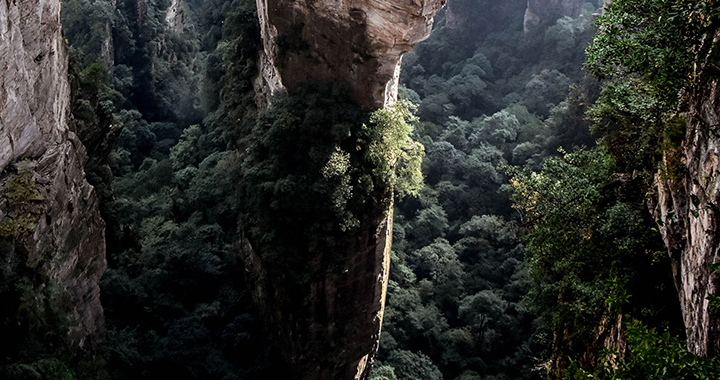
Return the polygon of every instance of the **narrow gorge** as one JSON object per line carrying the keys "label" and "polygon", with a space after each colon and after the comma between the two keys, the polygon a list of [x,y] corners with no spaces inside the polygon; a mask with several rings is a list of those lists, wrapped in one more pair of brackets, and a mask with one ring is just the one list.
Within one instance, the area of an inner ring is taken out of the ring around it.
{"label": "narrow gorge", "polygon": [[0,379],[5,380],[150,380],[167,377],[185,380],[502,380],[619,380],[720,379],[720,240],[717,232],[720,209],[720,3],[701,0],[0,0]]}

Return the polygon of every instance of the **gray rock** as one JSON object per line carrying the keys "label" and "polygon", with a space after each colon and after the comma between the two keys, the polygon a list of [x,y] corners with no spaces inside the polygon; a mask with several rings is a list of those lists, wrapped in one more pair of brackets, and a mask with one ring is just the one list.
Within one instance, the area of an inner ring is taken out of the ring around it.
{"label": "gray rock", "polygon": [[68,333],[68,348],[73,352],[90,344],[103,330],[103,312],[99,299],[99,279],[106,267],[105,250],[104,223],[99,214],[97,198],[93,187],[86,181],[84,168],[87,158],[85,147],[68,126],[70,91],[68,80],[68,58],[60,23],[61,0],[19,0],[15,1],[0,1],[0,114],[0,184],[0,191],[5,191],[14,176],[31,174],[36,194],[21,205],[11,201],[0,203],[0,221],[7,217],[24,215],[32,221],[32,232],[19,234],[15,239],[17,250],[26,254],[26,267],[34,269],[43,281],[55,280],[70,295],[72,312],[66,316],[71,323]]}

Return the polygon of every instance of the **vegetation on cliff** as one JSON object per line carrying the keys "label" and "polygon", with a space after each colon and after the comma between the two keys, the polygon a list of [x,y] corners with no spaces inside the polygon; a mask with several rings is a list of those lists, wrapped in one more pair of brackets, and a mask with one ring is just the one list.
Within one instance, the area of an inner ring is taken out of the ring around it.
{"label": "vegetation on cliff", "polygon": [[[568,368],[565,377],[575,379],[597,378],[610,379],[689,378],[700,379],[717,377],[717,360],[697,357],[688,352],[682,342],[686,326],[682,325],[675,291],[661,280],[673,272],[658,265],[667,259],[667,250],[660,243],[658,230],[679,223],[674,213],[650,222],[646,202],[654,181],[681,181],[687,176],[682,149],[687,125],[682,113],[688,110],[692,85],[698,86],[697,67],[713,67],[713,59],[705,56],[711,48],[717,27],[718,7],[707,1],[629,1],[617,0],[597,22],[599,30],[588,50],[587,69],[604,82],[601,96],[587,114],[593,124],[592,131],[602,145],[593,154],[609,163],[604,173],[597,170],[597,165],[582,162],[577,154],[566,156],[564,161],[548,160],[540,173],[518,173],[515,177],[515,201],[531,221],[528,240],[530,272],[540,277],[531,293],[548,289],[548,298],[536,298],[554,320],[554,330],[561,339],[555,343],[558,366],[555,376],[561,376],[560,369]],[[577,172],[573,192],[563,192],[563,177]],[[610,334],[616,336],[611,344],[601,333],[606,320],[617,326]],[[607,217],[623,204],[623,209],[636,211],[619,219]],[[637,190],[615,198],[616,190],[632,184]],[[579,340],[572,335],[583,331],[598,343]],[[573,324],[589,315],[593,316],[585,329]],[[574,231],[568,230],[562,215],[572,216]],[[592,218],[582,222],[583,216],[571,212],[589,212]],[[654,277],[643,278],[653,266],[658,272]],[[571,167],[557,171],[558,162]],[[595,241],[612,245],[592,247]],[[585,193],[599,185],[602,191]],[[645,290],[634,286],[633,282],[644,284]],[[584,298],[584,306],[572,307]],[[580,248],[568,242],[582,242]],[[558,197],[547,197],[557,191]],[[607,262],[592,262],[598,258]],[[622,227],[613,221],[622,221]]]}
{"label": "vegetation on cliff", "polygon": [[[22,228],[2,227],[3,281],[0,286],[1,303],[26,312],[19,320],[47,321],[22,328],[31,343],[1,363],[7,378],[148,379],[167,375],[185,379],[277,378],[286,374],[273,335],[265,329],[244,282],[245,269],[237,252],[238,230],[247,231],[256,248],[300,285],[313,270],[306,252],[343,243],[338,239],[363,222],[358,218],[371,202],[388,205],[394,195],[406,195],[396,203],[391,271],[383,332],[371,380],[453,379],[460,380],[537,379],[550,374],[572,378],[716,378],[717,362],[694,357],[683,350],[667,256],[656,229],[673,219],[654,221],[646,211],[645,196],[656,170],[671,179],[684,173],[677,159],[686,123],[677,113],[685,109],[696,50],[710,49],[718,11],[712,1],[617,0],[595,27],[591,24],[601,3],[589,1],[578,18],[563,17],[532,36],[523,33],[522,21],[527,1],[456,0],[438,17],[432,37],[404,58],[400,104],[371,114],[360,110],[341,85],[314,84],[274,99],[274,108],[258,111],[252,85],[258,70],[259,33],[253,1],[194,0],[181,3],[183,28],[168,29],[168,1],[142,0],[66,0],[63,19],[66,36],[75,51],[76,100],[73,106],[74,128],[89,147],[110,146],[87,171],[97,188],[106,183],[103,216],[108,222],[108,269],[102,281],[102,300],[107,320],[107,339],[95,360],[81,362],[44,349],[59,340],[63,322],[52,318],[62,305],[62,293],[49,282],[42,288],[10,273],[22,273],[3,243],[22,234]],[[582,73],[583,51],[595,33],[585,68],[604,82],[602,87]],[[122,124],[116,143],[96,138]],[[18,173],[18,190],[33,187]],[[619,352],[601,350],[613,338]]]}

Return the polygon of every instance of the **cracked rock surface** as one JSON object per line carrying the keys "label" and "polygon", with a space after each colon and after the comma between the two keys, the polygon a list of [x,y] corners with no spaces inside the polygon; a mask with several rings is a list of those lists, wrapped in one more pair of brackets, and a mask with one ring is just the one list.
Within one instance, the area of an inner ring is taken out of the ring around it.
{"label": "cracked rock surface", "polygon": [[[87,159],[86,148],[68,126],[70,87],[68,83],[68,59],[60,24],[61,0],[2,0],[0,5],[0,194],[7,195],[0,198],[0,224],[11,225],[20,221],[24,227],[13,236],[2,237],[14,241],[15,251],[24,261],[24,265],[35,273],[35,281],[57,283],[69,296],[71,305],[65,305],[69,315],[68,345],[73,352],[88,345],[103,329],[103,312],[99,298],[99,280],[106,266],[104,224],[98,209],[98,201],[93,187],[86,180],[84,168]],[[21,201],[6,193],[18,176],[27,176],[33,197]]]}

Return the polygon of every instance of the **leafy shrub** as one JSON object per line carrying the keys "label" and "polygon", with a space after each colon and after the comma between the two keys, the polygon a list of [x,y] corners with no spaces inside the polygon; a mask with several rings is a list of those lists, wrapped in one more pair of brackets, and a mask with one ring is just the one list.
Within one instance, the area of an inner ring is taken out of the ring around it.
{"label": "leafy shrub", "polygon": [[363,224],[381,219],[391,203],[394,192],[400,196],[418,191],[422,183],[420,165],[423,155],[423,146],[411,139],[413,120],[408,103],[400,102],[390,108],[369,113],[362,111],[343,88],[327,86],[304,89],[283,99],[277,99],[272,107],[258,118],[250,133],[239,143],[243,149],[240,186],[245,226],[256,249],[299,277],[312,271],[303,269],[311,252],[329,251]]}
{"label": "leafy shrub", "polygon": [[598,379],[603,380],[708,380],[720,378],[720,364],[717,359],[694,355],[687,351],[685,343],[671,334],[667,331],[660,332],[655,329],[647,327],[637,320],[632,320],[625,324],[625,333],[630,352],[628,357],[623,360],[618,360],[617,353],[607,352],[601,359],[596,371],[592,373],[585,371],[576,364],[572,365],[565,374],[565,379],[570,380]]}

